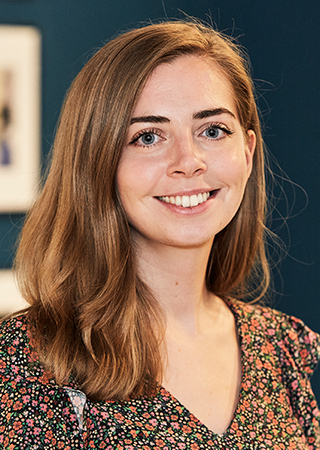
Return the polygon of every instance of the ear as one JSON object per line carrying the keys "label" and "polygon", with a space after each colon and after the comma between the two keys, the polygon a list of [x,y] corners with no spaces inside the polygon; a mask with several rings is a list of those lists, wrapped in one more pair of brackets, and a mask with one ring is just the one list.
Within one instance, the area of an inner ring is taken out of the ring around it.
{"label": "ear", "polygon": [[250,129],[251,130],[248,130],[245,136],[245,149],[247,168],[247,173],[248,179],[250,175],[252,170],[253,161],[253,157],[256,145],[256,135],[254,131]]}

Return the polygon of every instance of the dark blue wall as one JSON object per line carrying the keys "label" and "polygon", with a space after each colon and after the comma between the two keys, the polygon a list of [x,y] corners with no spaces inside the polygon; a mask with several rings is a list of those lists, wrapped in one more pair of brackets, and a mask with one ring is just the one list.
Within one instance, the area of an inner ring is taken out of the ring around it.
{"label": "dark blue wall", "polygon": [[[34,25],[41,30],[43,39],[42,132],[42,145],[44,161],[51,145],[55,126],[64,95],[72,80],[95,49],[99,48],[103,42],[121,30],[136,26],[142,21],[154,20],[164,17],[183,17],[181,10],[188,14],[204,19],[211,17],[219,29],[240,37],[240,42],[248,49],[253,67],[253,75],[259,90],[259,103],[264,122],[264,136],[268,147],[292,181],[298,185],[294,188],[286,181],[282,182],[289,204],[291,218],[284,225],[280,215],[288,215],[285,198],[279,200],[273,228],[277,230],[282,225],[278,232],[289,248],[287,257],[280,266],[281,276],[277,272],[279,265],[275,270],[276,294],[275,307],[302,318],[313,329],[320,331],[320,305],[318,289],[320,274],[320,196],[319,187],[320,157],[320,117],[319,113],[320,97],[320,41],[319,37],[320,5],[319,0],[203,0],[196,2],[192,0],[116,0],[24,0],[18,1],[0,0],[0,23]],[[11,267],[14,250],[14,243],[23,220],[21,215],[0,215],[0,268]],[[320,399],[320,369],[313,379],[316,392]],[[277,196],[281,193],[279,188],[275,191]],[[275,165],[276,173],[282,174]]]}

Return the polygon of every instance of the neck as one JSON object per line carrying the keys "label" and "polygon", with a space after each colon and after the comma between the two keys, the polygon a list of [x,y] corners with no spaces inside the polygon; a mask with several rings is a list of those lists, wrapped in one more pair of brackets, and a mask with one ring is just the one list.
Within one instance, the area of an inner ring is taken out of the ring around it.
{"label": "neck", "polygon": [[147,243],[143,242],[138,244],[136,253],[138,266],[139,276],[149,287],[162,308],[166,317],[167,325],[174,324],[181,327],[190,333],[195,333],[199,329],[201,317],[207,308],[211,306],[213,295],[207,291],[205,279],[207,264],[212,244],[212,241],[200,247],[192,248],[179,248]]}

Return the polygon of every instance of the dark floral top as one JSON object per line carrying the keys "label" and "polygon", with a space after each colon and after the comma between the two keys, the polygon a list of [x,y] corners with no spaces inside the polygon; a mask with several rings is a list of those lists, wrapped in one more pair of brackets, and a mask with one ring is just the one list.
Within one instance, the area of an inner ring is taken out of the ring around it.
{"label": "dark floral top", "polygon": [[242,359],[242,382],[238,404],[231,423],[224,434],[218,435],[211,431],[166,390],[161,388],[156,396],[120,402],[113,401],[93,403],[74,385],[59,387],[39,363],[37,355],[31,348],[28,331],[28,319],[25,315],[3,322],[0,331],[0,449],[16,450],[65,449],[71,450],[84,449],[154,450],[169,449],[193,450],[204,449],[246,450],[269,449],[277,450],[320,449],[319,411],[309,380],[320,357],[320,336],[314,333],[299,320],[263,307],[235,303],[229,305],[234,314],[238,329]]}

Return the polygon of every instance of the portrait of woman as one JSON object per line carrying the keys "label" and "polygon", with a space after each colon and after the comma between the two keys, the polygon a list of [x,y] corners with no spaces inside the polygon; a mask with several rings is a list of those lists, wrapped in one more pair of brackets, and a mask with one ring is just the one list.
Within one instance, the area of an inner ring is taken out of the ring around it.
{"label": "portrait of woman", "polygon": [[268,234],[264,147],[249,64],[244,53],[232,39],[195,20],[176,20],[146,26],[123,33],[106,44],[88,61],[72,84],[62,108],[52,154],[52,161],[42,193],[29,213],[21,234],[16,263],[19,286],[30,307],[2,322],[0,334],[1,355],[0,364],[1,389],[0,444],[4,449],[191,449],[320,449],[320,413],[309,380],[320,358],[320,336],[296,318],[266,307],[264,300],[271,278],[265,247]]}

